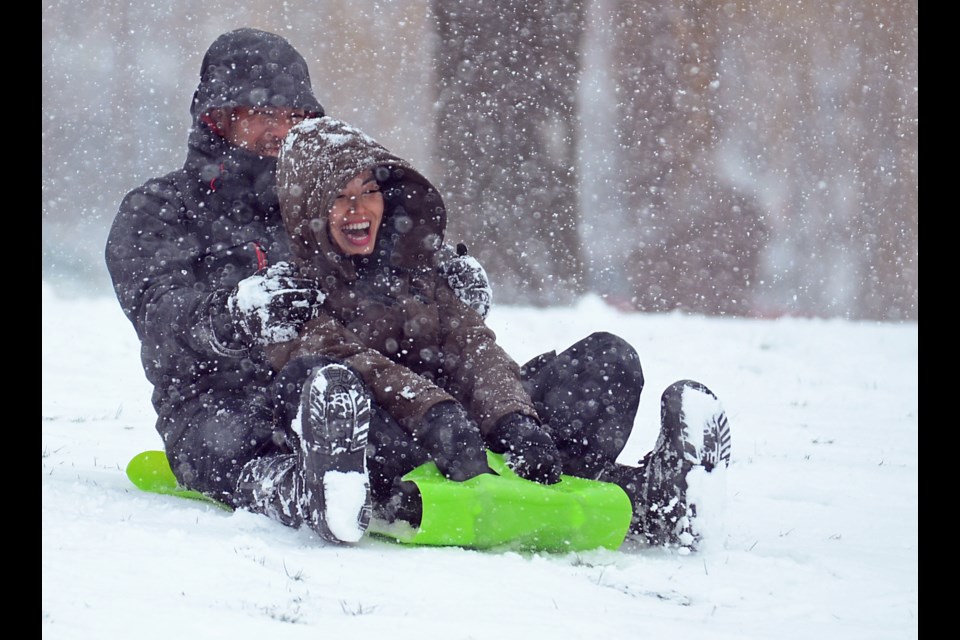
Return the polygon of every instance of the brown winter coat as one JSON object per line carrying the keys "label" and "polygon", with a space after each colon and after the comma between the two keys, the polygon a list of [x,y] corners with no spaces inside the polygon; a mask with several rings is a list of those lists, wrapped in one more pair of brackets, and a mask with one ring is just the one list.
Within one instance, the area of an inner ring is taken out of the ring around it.
{"label": "brown winter coat", "polygon": [[[278,165],[278,182],[282,216],[291,240],[293,252],[304,273],[317,280],[326,297],[319,316],[307,325],[298,340],[267,349],[273,366],[278,368],[294,357],[320,354],[345,362],[357,371],[371,391],[375,401],[411,433],[418,436],[422,419],[429,407],[451,398],[460,401],[487,436],[501,418],[515,411],[536,417],[532,402],[521,386],[518,365],[503,351],[479,314],[461,302],[437,269],[447,215],[438,190],[406,161],[396,156],[357,129],[330,117],[306,121],[289,132]],[[328,235],[327,216],[337,195],[348,182],[366,170],[373,170],[384,195],[385,210],[372,257],[342,257]]]}

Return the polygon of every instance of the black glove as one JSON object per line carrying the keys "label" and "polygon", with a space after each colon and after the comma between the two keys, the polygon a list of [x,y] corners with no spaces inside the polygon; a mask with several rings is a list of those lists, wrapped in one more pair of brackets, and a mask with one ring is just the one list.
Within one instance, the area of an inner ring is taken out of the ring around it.
{"label": "black glove", "polygon": [[424,418],[424,434],[420,439],[422,445],[444,476],[455,481],[463,481],[483,473],[490,472],[486,457],[486,448],[478,427],[467,415],[461,406],[456,402],[448,401],[435,405],[428,410]]}
{"label": "black glove", "polygon": [[315,306],[323,301],[324,295],[317,289],[315,281],[299,276],[295,267],[284,261],[265,268],[239,282],[235,289],[228,294],[225,302],[239,338],[247,344],[268,345],[295,339],[303,325],[315,316]]}
{"label": "black glove", "polygon": [[559,482],[562,469],[559,451],[550,436],[533,417],[515,412],[503,418],[488,438],[491,450],[497,453],[503,453],[507,464],[518,476],[543,484],[554,484]]}
{"label": "black glove", "polygon": [[468,255],[466,246],[462,243],[457,246],[455,255],[451,247],[447,246],[441,255],[442,262],[439,268],[440,272],[446,279],[456,295],[463,303],[477,311],[485,319],[492,303],[492,290],[489,279],[482,265],[474,258]]}

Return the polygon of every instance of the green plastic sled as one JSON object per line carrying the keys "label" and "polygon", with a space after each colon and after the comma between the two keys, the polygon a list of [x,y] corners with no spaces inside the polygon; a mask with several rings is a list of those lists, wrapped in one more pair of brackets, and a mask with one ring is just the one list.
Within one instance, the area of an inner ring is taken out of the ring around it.
{"label": "green plastic sled", "polygon": [[147,492],[173,496],[206,502],[231,511],[231,507],[197,491],[184,488],[180,486],[170,467],[169,462],[164,451],[152,450],[139,453],[131,459],[126,468],[126,474],[129,480],[138,488]]}
{"label": "green plastic sled", "polygon": [[[453,482],[443,477],[434,463],[429,462],[408,473],[403,479],[417,484],[423,504],[421,524],[415,528],[405,523],[388,523],[375,519],[370,523],[369,532],[403,544],[491,549],[499,548],[551,552],[580,551],[601,548],[618,549],[624,540],[632,517],[632,508],[629,498],[618,485],[563,475],[556,485],[543,485],[517,477],[507,466],[500,455],[488,451],[488,461],[495,474],[484,474],[463,482]],[[198,492],[179,486],[163,451],[145,451],[134,457],[127,466],[126,473],[132,484],[145,491],[208,502],[226,509],[231,508]]]}

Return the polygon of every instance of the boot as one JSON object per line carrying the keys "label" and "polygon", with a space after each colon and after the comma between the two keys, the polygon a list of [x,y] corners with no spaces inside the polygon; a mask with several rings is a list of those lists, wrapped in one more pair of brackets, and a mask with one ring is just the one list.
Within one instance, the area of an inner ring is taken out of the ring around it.
{"label": "boot", "polygon": [[340,364],[328,364],[312,370],[303,384],[299,411],[290,426],[299,437],[298,453],[258,458],[244,466],[237,484],[241,502],[252,510],[269,516],[291,526],[307,525],[326,541],[341,543],[357,542],[366,530],[371,516],[371,498],[366,459],[366,450],[370,421],[370,399],[362,382],[349,368]]}
{"label": "boot", "polygon": [[635,509],[630,532],[652,546],[674,546],[694,550],[700,542],[701,532],[697,522],[697,506],[694,498],[688,495],[688,474],[697,467],[708,473],[730,464],[731,440],[727,417],[717,397],[705,385],[687,380],[674,383],[664,392],[661,399],[661,430],[654,448],[634,467],[621,466],[609,472],[604,479],[619,484],[632,500]]}

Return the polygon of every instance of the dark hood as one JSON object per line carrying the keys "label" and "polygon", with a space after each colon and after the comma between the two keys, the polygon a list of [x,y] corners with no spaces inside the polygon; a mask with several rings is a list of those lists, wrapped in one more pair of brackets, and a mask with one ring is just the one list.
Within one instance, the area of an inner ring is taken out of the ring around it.
{"label": "dark hood", "polygon": [[395,268],[414,269],[434,266],[445,230],[446,212],[439,190],[407,161],[397,156],[358,129],[336,119],[327,117],[305,121],[292,128],[280,151],[277,180],[283,222],[290,236],[293,252],[298,258],[321,268],[331,268],[351,278],[355,274],[351,261],[343,258],[330,239],[328,231],[328,214],[337,195],[354,178],[366,170],[372,170],[384,194],[385,210],[372,259]]}
{"label": "dark hood", "polygon": [[282,107],[302,109],[314,116],[322,116],[325,111],[313,93],[307,64],[302,56],[287,40],[275,34],[250,28],[242,28],[224,34],[217,38],[207,51],[202,62],[200,83],[194,95],[191,111],[195,127],[202,115],[212,109],[244,106],[257,107]]}

